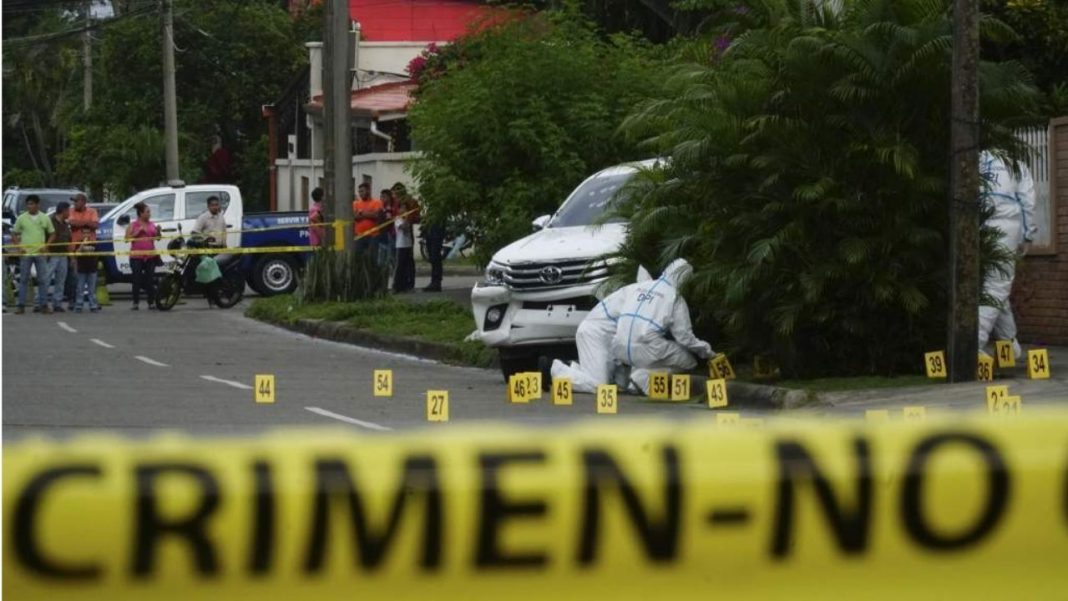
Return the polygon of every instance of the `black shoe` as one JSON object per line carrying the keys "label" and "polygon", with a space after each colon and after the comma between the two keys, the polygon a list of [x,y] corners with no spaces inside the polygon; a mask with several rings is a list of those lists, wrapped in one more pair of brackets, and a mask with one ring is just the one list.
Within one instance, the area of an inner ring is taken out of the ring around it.
{"label": "black shoe", "polygon": [[41,313],[42,309],[40,306],[34,306],[32,310],[33,313]]}
{"label": "black shoe", "polygon": [[61,307],[63,306],[56,306],[53,308],[53,312],[58,313],[63,313],[67,311]]}
{"label": "black shoe", "polygon": [[547,392],[551,391],[552,384],[551,381],[551,373],[552,359],[543,355],[538,357],[538,368],[542,375],[541,382],[543,391]]}
{"label": "black shoe", "polygon": [[423,288],[423,292],[441,292],[442,290],[441,286],[439,285],[435,285],[431,284],[426,287]]}

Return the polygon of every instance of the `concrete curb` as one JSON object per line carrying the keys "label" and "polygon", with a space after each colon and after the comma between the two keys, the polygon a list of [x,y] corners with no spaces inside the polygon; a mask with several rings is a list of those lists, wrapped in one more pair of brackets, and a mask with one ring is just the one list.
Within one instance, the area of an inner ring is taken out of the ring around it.
{"label": "concrete curb", "polygon": [[782,410],[788,410],[825,404],[818,394],[809,390],[784,388],[775,386],[735,381],[728,381],[728,396],[732,401],[740,404],[762,406]]}
{"label": "concrete curb", "polygon": [[[350,326],[343,322],[330,321],[319,319],[301,319],[292,324],[265,322],[293,331],[317,338],[379,350],[383,350],[407,354],[452,364],[466,364],[461,361],[462,353],[458,346],[442,343],[438,343],[407,337],[382,335]],[[495,361],[489,368],[498,368]]]}

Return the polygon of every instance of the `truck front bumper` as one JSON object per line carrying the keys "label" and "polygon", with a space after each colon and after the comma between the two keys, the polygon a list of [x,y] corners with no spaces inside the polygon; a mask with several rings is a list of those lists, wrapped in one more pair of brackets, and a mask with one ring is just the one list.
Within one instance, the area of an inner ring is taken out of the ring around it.
{"label": "truck front bumper", "polygon": [[595,295],[599,282],[561,289],[538,291],[518,291],[502,286],[478,284],[472,290],[472,306],[475,322],[478,328],[475,337],[489,347],[506,347],[537,346],[573,343],[577,327],[598,301]]}

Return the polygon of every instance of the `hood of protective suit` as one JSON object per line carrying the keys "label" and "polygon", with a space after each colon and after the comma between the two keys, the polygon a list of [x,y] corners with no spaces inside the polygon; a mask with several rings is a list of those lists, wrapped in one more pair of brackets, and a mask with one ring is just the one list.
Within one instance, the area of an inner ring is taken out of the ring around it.
{"label": "hood of protective suit", "polygon": [[666,282],[677,289],[693,274],[693,268],[685,259],[679,258],[670,263],[664,270],[662,277]]}

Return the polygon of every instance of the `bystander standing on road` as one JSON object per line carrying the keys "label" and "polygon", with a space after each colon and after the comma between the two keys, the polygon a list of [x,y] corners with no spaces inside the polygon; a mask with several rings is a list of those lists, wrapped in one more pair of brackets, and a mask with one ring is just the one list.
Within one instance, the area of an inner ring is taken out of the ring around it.
{"label": "bystander standing on road", "polygon": [[155,249],[155,241],[160,237],[159,229],[151,220],[151,208],[143,202],[139,202],[134,206],[137,213],[137,219],[131,223],[126,233],[126,240],[131,241],[131,249],[130,262],[133,278],[132,290],[133,296],[132,310],[139,310],[140,294],[144,290],[149,309],[154,309],[155,294],[154,285],[154,273],[156,264],[160,260],[157,254],[144,254]]}
{"label": "bystander standing on road", "polygon": [[415,288],[414,237],[413,224],[418,218],[418,212],[408,213],[416,208],[412,198],[405,196],[400,199],[400,203],[397,208],[398,213],[394,221],[396,256],[396,269],[394,273],[393,289],[394,293],[400,293],[409,292]]}
{"label": "bystander standing on road", "polygon": [[308,217],[309,227],[309,243],[313,248],[317,248],[325,244],[327,238],[324,224],[325,218],[323,213],[322,200],[324,193],[323,188],[317,187],[312,191]]}
{"label": "bystander standing on road", "polygon": [[383,204],[383,216],[379,239],[379,244],[387,256],[387,262],[392,266],[396,266],[396,241],[395,220],[400,214],[398,199],[395,199],[390,189],[386,188],[380,191],[380,199]]}
{"label": "bystander standing on road", "polygon": [[[97,210],[88,206],[86,194],[78,193],[71,197],[73,204],[68,220],[72,234],[72,242],[96,241],[97,237],[96,232],[99,225],[99,216]],[[67,284],[72,309],[74,300],[74,291],[76,275],[72,268]]]}
{"label": "bystander standing on road", "polygon": [[51,291],[46,298],[46,305],[50,303],[54,312],[60,313],[65,311],[62,305],[66,297],[66,286],[71,260],[69,254],[72,250],[72,232],[68,220],[71,205],[67,202],[63,201],[57,204],[51,219],[54,232],[52,242],[49,247],[49,270],[46,279],[46,287]]}
{"label": "bystander standing on road", "polygon": [[20,275],[16,314],[23,314],[30,281],[31,266],[34,270],[37,282],[37,288],[34,312],[50,312],[46,302],[46,287],[48,283],[48,258],[40,254],[45,244],[53,241],[54,229],[50,218],[39,211],[39,196],[32,194],[26,198],[26,211],[19,215],[12,229],[12,244],[22,245],[19,263]]}
{"label": "bystander standing on road", "polygon": [[425,219],[423,223],[426,233],[427,259],[431,266],[431,282],[422,290],[426,292],[438,292],[442,291],[443,267],[443,248],[446,235],[445,225],[432,216]]}
{"label": "bystander standing on road", "polygon": [[381,200],[370,197],[370,185],[366,182],[360,184],[358,188],[358,197],[352,204],[354,224],[354,233],[358,238],[355,243],[355,250],[359,253],[370,252],[376,255],[378,251],[378,236],[370,232],[383,221],[384,213],[384,208]]}
{"label": "bystander standing on road", "polygon": [[99,258],[93,254],[95,247],[92,240],[85,239],[77,248],[75,262],[76,281],[74,291],[74,301],[71,310],[76,313],[82,312],[83,299],[87,297],[90,312],[100,312],[100,307],[96,293]]}

